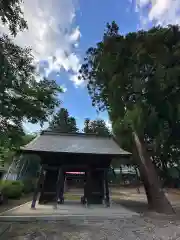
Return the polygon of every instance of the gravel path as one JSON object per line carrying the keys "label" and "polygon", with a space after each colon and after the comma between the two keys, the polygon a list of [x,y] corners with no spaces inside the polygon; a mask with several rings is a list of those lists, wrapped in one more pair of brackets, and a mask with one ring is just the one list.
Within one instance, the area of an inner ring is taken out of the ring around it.
{"label": "gravel path", "polygon": [[[106,218],[100,217],[84,217],[77,217],[77,219],[70,220],[70,217],[64,219],[60,221],[42,221],[27,223],[14,222],[9,225],[11,225],[6,236],[3,238],[0,237],[0,240],[62,240],[123,240],[121,239],[130,240],[169,240],[167,239],[176,240],[180,240],[180,213],[175,220],[170,220],[161,216],[157,217],[152,216],[152,218],[148,217],[136,216],[128,217],[119,219],[115,219],[111,220]],[[128,195],[128,200],[124,199],[124,195],[118,196],[117,200],[118,204],[125,206],[134,211],[139,212],[147,212],[145,211],[147,203],[143,201],[139,203],[137,202],[141,195],[143,199],[143,194],[137,194],[134,189],[133,196]],[[175,198],[170,195],[170,200],[171,198],[179,204],[179,196]],[[2,225],[0,221],[0,226]]]}
{"label": "gravel path", "polygon": [[5,239],[12,240],[59,240],[63,239],[70,240],[101,240],[99,239],[118,240],[122,239],[131,240],[146,240],[159,239],[163,240],[171,239],[175,240],[180,239],[180,221],[173,221],[145,218],[137,216],[133,216],[135,217],[115,220],[99,219],[87,218],[85,219],[79,218],[75,220],[66,220],[54,222],[45,222],[23,223],[12,223],[8,234]]}

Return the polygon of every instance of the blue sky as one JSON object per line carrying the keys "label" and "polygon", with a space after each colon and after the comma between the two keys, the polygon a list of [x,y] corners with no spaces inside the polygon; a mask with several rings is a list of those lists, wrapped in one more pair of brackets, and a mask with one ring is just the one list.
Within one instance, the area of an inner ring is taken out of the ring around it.
{"label": "blue sky", "polygon": [[[155,24],[160,24],[165,25],[171,23],[180,23],[180,0],[100,0],[42,0],[25,0],[25,3],[23,4],[24,16],[28,23],[29,27],[29,31],[19,34],[14,40],[18,45],[31,47],[41,74],[54,79],[64,88],[65,93],[60,95],[62,102],[62,106],[67,108],[70,114],[75,117],[80,128],[82,128],[84,119],[88,117],[92,119],[100,117],[108,122],[108,117],[106,113],[100,113],[98,116],[96,110],[91,105],[91,101],[86,88],[82,82],[77,80],[77,74],[83,59],[85,52],[90,46],[94,46],[97,42],[101,40],[106,23],[114,20],[118,23],[121,33],[125,34],[131,31],[136,31],[141,28],[146,29]],[[40,126],[38,124],[34,125],[25,122],[24,126],[27,131],[32,132],[39,130]],[[7,33],[8,29],[2,29]],[[55,61],[52,60],[55,55]],[[47,124],[43,127],[46,128]]]}
{"label": "blue sky", "polygon": [[[123,1],[123,4],[119,4],[118,0],[113,1],[113,5],[111,1],[104,2],[103,0],[99,0],[97,6],[97,0],[85,1],[81,0],[79,3],[80,8],[77,12],[75,22],[79,27],[81,33],[81,37],[79,42],[79,46],[77,50],[82,60],[88,47],[93,46],[102,39],[103,32],[105,28],[107,22],[110,22],[114,20],[119,24],[120,31],[124,34],[130,31],[134,31],[137,29],[137,25],[139,21],[138,16],[135,12],[132,4],[127,1]],[[88,117],[92,119],[99,117],[103,118],[106,122],[108,119],[107,113],[101,113],[97,114],[96,108],[92,107],[91,100],[86,87],[81,86],[77,88],[74,85],[71,81],[68,81],[68,75],[65,73],[61,73],[57,80],[60,84],[62,82],[66,85],[67,90],[63,97],[63,106],[67,107],[70,113],[77,118],[77,121],[81,128],[83,124],[84,118]]]}

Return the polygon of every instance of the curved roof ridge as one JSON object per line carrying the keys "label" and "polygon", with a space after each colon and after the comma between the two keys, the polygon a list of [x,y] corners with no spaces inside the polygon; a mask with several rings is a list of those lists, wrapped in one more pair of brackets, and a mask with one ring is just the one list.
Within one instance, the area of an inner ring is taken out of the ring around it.
{"label": "curved roof ridge", "polygon": [[94,136],[105,138],[112,138],[113,136],[111,135],[107,136],[103,136],[95,133],[91,133],[75,132],[61,132],[57,130],[43,130],[40,135],[53,135],[68,136],[91,136],[96,137]]}

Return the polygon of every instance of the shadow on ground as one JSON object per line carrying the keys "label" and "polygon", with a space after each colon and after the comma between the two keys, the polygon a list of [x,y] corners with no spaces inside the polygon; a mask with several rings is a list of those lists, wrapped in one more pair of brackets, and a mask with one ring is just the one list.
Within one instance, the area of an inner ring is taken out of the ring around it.
{"label": "shadow on ground", "polygon": [[129,210],[136,212],[141,214],[142,213],[148,212],[149,211],[148,206],[149,205],[145,202],[143,202],[132,200],[120,199],[122,200],[114,200],[113,202],[118,205],[120,205],[128,209]]}

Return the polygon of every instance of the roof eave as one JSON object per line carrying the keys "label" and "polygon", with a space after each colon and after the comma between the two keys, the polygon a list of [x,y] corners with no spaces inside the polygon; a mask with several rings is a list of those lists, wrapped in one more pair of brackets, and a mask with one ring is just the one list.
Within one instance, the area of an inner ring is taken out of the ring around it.
{"label": "roof eave", "polygon": [[97,155],[95,156],[99,155],[100,157],[100,155],[116,157],[129,157],[133,154],[127,152],[121,153],[117,154],[119,153],[111,154],[113,153],[88,153],[72,152],[60,152],[44,151],[40,150],[26,149],[22,147],[17,151],[20,153],[27,153],[36,154],[45,153],[60,154],[73,154],[78,155],[76,154],[83,155]]}

